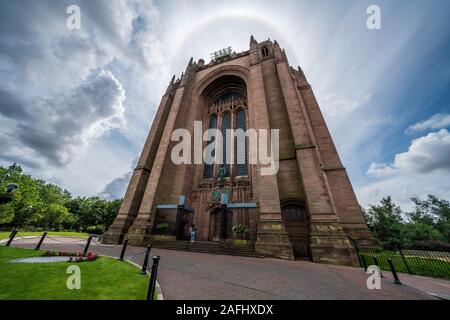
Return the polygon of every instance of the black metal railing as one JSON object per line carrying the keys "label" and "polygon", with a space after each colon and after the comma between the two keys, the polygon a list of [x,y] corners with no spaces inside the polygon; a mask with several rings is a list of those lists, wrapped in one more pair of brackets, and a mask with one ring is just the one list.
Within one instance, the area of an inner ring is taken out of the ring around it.
{"label": "black metal railing", "polygon": [[392,262],[398,272],[440,278],[450,279],[450,250],[444,247],[428,248],[414,246],[393,248],[375,240],[357,239],[359,240],[352,239],[354,245],[358,255],[361,266],[367,265],[379,265],[380,269],[385,270],[391,270],[388,259],[392,259]]}

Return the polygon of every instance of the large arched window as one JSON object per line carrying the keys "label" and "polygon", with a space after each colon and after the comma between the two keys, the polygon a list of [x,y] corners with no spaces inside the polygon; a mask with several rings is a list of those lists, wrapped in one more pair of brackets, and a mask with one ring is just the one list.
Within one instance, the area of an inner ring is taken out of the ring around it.
{"label": "large arched window", "polygon": [[[238,139],[237,144],[237,154],[236,158],[237,163],[236,168],[236,176],[248,176],[248,166],[247,143],[245,137],[244,140]],[[245,133],[246,129],[246,115],[244,110],[239,110],[236,115],[236,129],[242,129]],[[241,162],[244,161],[244,163]]]}
{"label": "large arched window", "polygon": [[[204,169],[203,178],[206,179],[211,179],[213,176],[214,164],[205,164]],[[210,118],[209,125],[209,129],[216,129],[217,127],[217,117],[216,115],[212,115]],[[208,145],[213,142],[215,141],[215,137],[213,135],[207,142]],[[214,156],[215,158],[215,149],[214,149],[211,154],[213,158]]]}
{"label": "large arched window", "polygon": [[230,175],[231,150],[231,136],[229,131],[227,135],[227,129],[231,129],[231,116],[230,112],[227,112],[223,114],[222,119],[222,126],[221,130],[223,142],[222,143],[223,150],[222,153],[222,160],[225,165],[226,170],[225,175],[225,177],[229,177]]}
{"label": "large arched window", "polygon": [[244,99],[244,97],[241,93],[234,91],[229,91],[224,93],[214,102],[217,103],[225,103],[233,100],[237,100]]}

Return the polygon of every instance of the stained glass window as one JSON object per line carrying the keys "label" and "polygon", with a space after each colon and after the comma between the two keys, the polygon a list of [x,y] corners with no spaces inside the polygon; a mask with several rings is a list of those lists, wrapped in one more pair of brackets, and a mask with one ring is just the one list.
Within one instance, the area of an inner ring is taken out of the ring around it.
{"label": "stained glass window", "polygon": [[[206,164],[204,165],[204,169],[203,178],[206,179],[210,179],[214,176],[213,175],[214,164]],[[216,115],[212,115],[210,119],[209,125],[209,129],[213,129],[217,128],[217,117]],[[215,141],[215,136],[211,137],[207,143],[208,145],[214,141]],[[215,156],[215,150],[213,150],[211,154],[214,158]]]}
{"label": "stained glass window", "polygon": [[230,151],[231,145],[231,139],[230,134],[227,134],[227,129],[231,129],[231,115],[229,112],[225,112],[222,118],[222,130],[221,128],[223,143],[222,145],[223,149],[223,163],[225,164],[226,170],[225,177],[229,177],[230,175],[231,149]]}
{"label": "stained glass window", "polygon": [[[236,176],[248,176],[248,167],[247,162],[248,164],[247,144],[245,140],[241,142],[238,138],[237,145],[237,154]],[[236,129],[242,129],[245,133],[246,129],[246,118],[245,111],[241,110],[236,113]],[[238,162],[242,162],[242,158],[245,162],[243,164]]]}

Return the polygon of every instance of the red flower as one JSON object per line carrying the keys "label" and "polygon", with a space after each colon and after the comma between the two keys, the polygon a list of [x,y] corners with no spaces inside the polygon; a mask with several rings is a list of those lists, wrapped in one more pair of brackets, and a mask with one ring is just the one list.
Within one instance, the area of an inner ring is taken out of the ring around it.
{"label": "red flower", "polygon": [[88,255],[87,260],[90,261],[94,261],[97,257],[97,255],[95,254],[91,254],[93,255]]}

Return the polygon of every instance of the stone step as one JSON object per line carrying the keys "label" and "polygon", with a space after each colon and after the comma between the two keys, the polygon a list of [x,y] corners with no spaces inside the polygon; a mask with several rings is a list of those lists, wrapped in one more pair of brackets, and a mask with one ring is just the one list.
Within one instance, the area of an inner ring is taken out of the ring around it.
{"label": "stone step", "polygon": [[174,250],[189,251],[204,253],[224,254],[241,256],[262,257],[255,252],[253,243],[249,245],[237,246],[229,243],[215,242],[202,242],[198,241],[194,242],[180,241],[173,241],[156,240],[148,242],[155,248]]}

